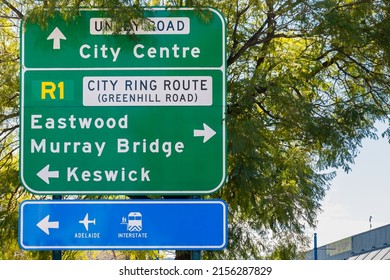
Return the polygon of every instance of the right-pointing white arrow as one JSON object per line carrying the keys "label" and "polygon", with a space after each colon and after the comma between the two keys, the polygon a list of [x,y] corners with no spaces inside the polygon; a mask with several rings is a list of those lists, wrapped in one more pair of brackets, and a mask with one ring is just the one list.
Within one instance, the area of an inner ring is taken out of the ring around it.
{"label": "right-pointing white arrow", "polygon": [[216,132],[207,125],[204,122],[203,125],[203,130],[194,130],[194,137],[204,137],[203,139],[203,143],[205,143],[206,142],[216,134]]}
{"label": "right-pointing white arrow", "polygon": [[37,176],[41,178],[45,183],[50,184],[50,178],[59,178],[59,171],[49,171],[50,165],[48,164],[41,170],[37,173]]}
{"label": "right-pointing white arrow", "polygon": [[50,215],[47,215],[46,217],[39,222],[37,223],[37,227],[38,227],[48,235],[50,234],[49,228],[50,230],[50,228],[54,229],[58,229],[59,227],[59,222],[57,221],[51,222],[49,221],[50,217]]}

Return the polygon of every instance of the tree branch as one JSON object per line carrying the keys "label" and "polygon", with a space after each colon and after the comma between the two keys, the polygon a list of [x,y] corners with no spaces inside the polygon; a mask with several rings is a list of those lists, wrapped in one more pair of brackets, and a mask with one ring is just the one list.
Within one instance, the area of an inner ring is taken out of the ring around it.
{"label": "tree branch", "polygon": [[264,31],[264,28],[267,26],[268,22],[268,18],[263,24],[246,42],[234,55],[232,55],[229,57],[227,62],[228,66],[234,63],[246,50],[255,45],[258,44],[259,40],[259,38]]}
{"label": "tree branch", "polygon": [[12,10],[18,17],[18,19],[22,19],[24,17],[23,13],[22,13],[14,6],[6,0],[2,0],[2,2]]}
{"label": "tree branch", "polygon": [[235,24],[233,30],[232,39],[233,37],[233,44],[231,49],[231,53],[228,59],[228,61],[234,56],[232,55],[234,51],[237,47],[239,42],[237,39],[237,34],[239,23],[241,16],[247,12],[250,7],[250,5],[247,5],[243,10],[239,11],[238,10],[238,0],[237,3],[237,8],[236,12],[237,14],[235,18]]}

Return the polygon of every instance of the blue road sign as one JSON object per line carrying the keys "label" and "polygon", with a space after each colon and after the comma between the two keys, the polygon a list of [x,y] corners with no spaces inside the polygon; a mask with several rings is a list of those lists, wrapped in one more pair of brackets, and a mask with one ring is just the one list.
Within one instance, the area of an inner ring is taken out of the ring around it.
{"label": "blue road sign", "polygon": [[168,249],[217,250],[225,248],[227,244],[227,204],[220,200],[82,200],[64,200],[60,201],[48,200],[29,200],[21,203],[19,219],[19,243],[21,248],[28,250],[94,250],[105,249],[116,250],[131,249],[135,250]]}

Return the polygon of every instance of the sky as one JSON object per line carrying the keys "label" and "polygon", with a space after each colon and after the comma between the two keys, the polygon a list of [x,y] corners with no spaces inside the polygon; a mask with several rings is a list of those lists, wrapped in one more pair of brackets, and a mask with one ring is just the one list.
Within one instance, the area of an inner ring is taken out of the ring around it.
{"label": "sky", "polygon": [[355,160],[355,164],[351,165],[352,171],[346,173],[342,170],[337,171],[337,176],[332,181],[330,190],[327,193],[322,205],[323,212],[318,216],[318,225],[316,229],[308,233],[312,235],[317,232],[317,245],[320,246],[328,244],[338,240],[370,230],[370,216],[372,216],[371,223],[373,229],[385,225],[390,224],[390,145],[387,139],[379,135],[388,127],[383,122],[377,125],[379,140],[374,140],[368,139],[363,141],[359,154]]}

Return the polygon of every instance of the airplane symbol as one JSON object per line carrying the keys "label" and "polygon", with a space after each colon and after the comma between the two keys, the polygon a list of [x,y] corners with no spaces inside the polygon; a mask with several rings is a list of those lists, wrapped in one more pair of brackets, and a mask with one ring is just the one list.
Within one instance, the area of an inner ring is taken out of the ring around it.
{"label": "airplane symbol", "polygon": [[96,219],[90,220],[88,218],[88,213],[87,213],[84,218],[84,219],[79,221],[79,223],[84,224],[85,227],[88,232],[88,230],[89,224],[93,224],[96,225]]}

